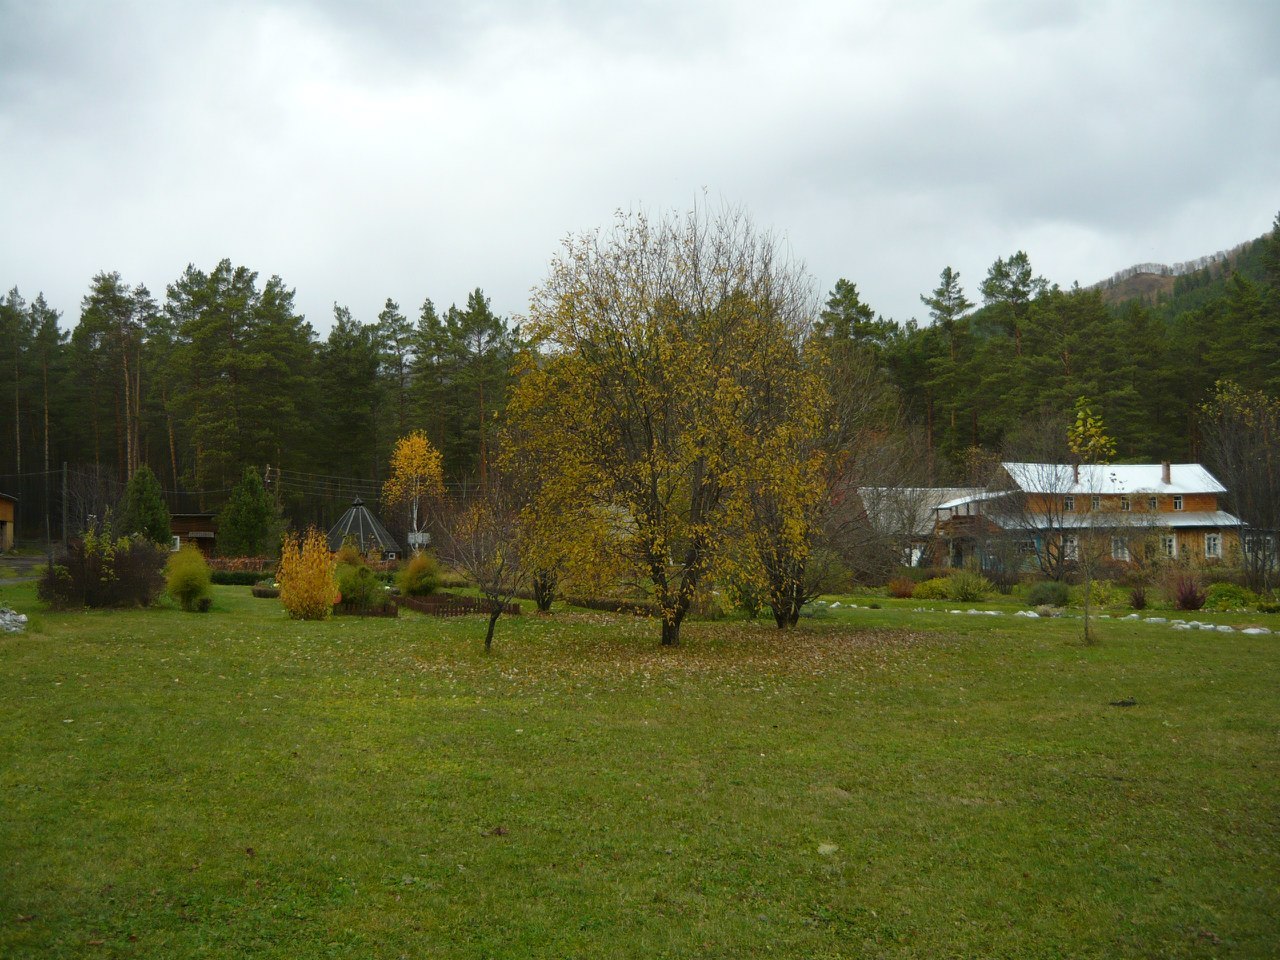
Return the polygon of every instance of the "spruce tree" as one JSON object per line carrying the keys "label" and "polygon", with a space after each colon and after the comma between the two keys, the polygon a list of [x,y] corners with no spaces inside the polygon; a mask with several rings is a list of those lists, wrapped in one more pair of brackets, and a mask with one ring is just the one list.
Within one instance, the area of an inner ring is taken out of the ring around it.
{"label": "spruce tree", "polygon": [[158,544],[167,546],[171,541],[170,514],[164,502],[159,481],[149,467],[144,464],[139,467],[127,484],[118,529],[120,534],[126,536],[139,534]]}
{"label": "spruce tree", "polygon": [[243,477],[233,490],[227,504],[219,516],[217,541],[219,553],[225,556],[259,556],[271,552],[275,546],[275,539],[280,531],[279,518],[273,502],[267,492],[257,471],[250,467],[245,469]]}

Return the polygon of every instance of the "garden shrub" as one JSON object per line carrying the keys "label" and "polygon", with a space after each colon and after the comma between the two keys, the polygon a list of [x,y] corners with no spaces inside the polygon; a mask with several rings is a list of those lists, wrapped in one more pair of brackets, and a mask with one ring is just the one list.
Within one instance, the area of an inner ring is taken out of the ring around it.
{"label": "garden shrub", "polygon": [[949,580],[949,598],[957,602],[964,602],[968,603],[981,601],[991,593],[992,585],[987,579],[978,573],[966,570],[958,570],[952,574]]}
{"label": "garden shrub", "polygon": [[280,586],[280,599],[292,618],[303,620],[325,619],[330,615],[338,592],[334,576],[334,562],[324,535],[312,527],[306,534],[298,537],[288,536],[283,541],[278,581]]}
{"label": "garden shrub", "polygon": [[1251,607],[1258,602],[1258,595],[1251,590],[1237,584],[1226,584],[1220,581],[1213,584],[1204,592],[1204,608],[1208,611],[1242,611]]}
{"label": "garden shrub", "polygon": [[923,581],[916,585],[913,594],[914,599],[931,600],[944,600],[951,599],[951,588],[949,578],[940,577]]}
{"label": "garden shrub", "polygon": [[1175,609],[1190,611],[1201,609],[1204,605],[1206,596],[1200,581],[1194,574],[1184,573],[1175,577],[1171,584],[1170,591]]}
{"label": "garden shrub", "polygon": [[990,573],[989,580],[1001,595],[1008,595],[1012,593],[1013,589],[1019,582],[1019,574],[1013,570],[1003,569],[995,570]]}
{"label": "garden shrub", "polygon": [[1087,602],[1092,607],[1102,608],[1116,605],[1119,598],[1118,591],[1114,583],[1109,580],[1101,579],[1096,579],[1079,588],[1076,594],[1078,604],[1082,606]]}
{"label": "garden shrub", "polygon": [[369,567],[340,564],[337,568],[337,584],[342,604],[357,610],[367,610],[383,606],[386,600],[386,593],[383,583]]}
{"label": "garden shrub", "polygon": [[1066,584],[1059,581],[1046,580],[1038,582],[1032,585],[1027,594],[1027,601],[1030,606],[1037,607],[1047,606],[1054,607],[1064,607],[1068,605],[1070,600],[1070,592]]}
{"label": "garden shrub", "polygon": [[426,596],[436,591],[440,587],[441,573],[439,564],[433,556],[424,551],[413,555],[400,571],[396,581],[401,593],[407,596]]}
{"label": "garden shrub", "polygon": [[37,584],[37,596],[46,603],[56,606],[117,607],[148,606],[158,597],[164,586],[163,572],[168,551],[143,537],[113,539],[108,535],[89,531],[80,539],[71,541],[60,561],[47,568]]}
{"label": "garden shrub", "polygon": [[344,565],[358,567],[368,566],[367,559],[361,552],[358,546],[352,538],[348,537],[334,556],[334,560],[339,566]]}
{"label": "garden shrub", "polygon": [[1280,613],[1280,600],[1272,599],[1259,600],[1256,607],[1258,612],[1271,614]]}
{"label": "garden shrub", "polygon": [[1144,610],[1147,605],[1146,590],[1145,585],[1138,583],[1132,586],[1130,590],[1130,606],[1136,610]]}
{"label": "garden shrub", "polygon": [[171,555],[166,566],[166,589],[170,596],[180,604],[184,611],[196,611],[202,599],[211,598],[211,572],[200,550],[194,546],[188,545]]}
{"label": "garden shrub", "polygon": [[1204,609],[1221,611],[1246,609],[1257,603],[1259,597],[1250,590],[1237,584],[1226,582],[1215,582],[1207,589],[1205,596]]}
{"label": "garden shrub", "polygon": [[907,599],[912,597],[916,591],[916,583],[910,577],[897,577],[889,582],[887,589],[889,596],[900,599]]}

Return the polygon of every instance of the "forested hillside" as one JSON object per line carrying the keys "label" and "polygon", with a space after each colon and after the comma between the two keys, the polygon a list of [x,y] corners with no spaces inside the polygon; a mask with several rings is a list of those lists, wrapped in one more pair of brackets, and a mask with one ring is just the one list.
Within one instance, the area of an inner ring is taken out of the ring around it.
{"label": "forested hillside", "polygon": [[[983,305],[976,310],[951,268],[944,269],[938,288],[922,298],[930,310],[930,325],[890,325],[870,339],[886,372],[899,389],[908,420],[925,432],[939,480],[962,479],[969,449],[997,450],[1012,436],[1049,413],[1069,410],[1077,397],[1088,396],[1105,417],[1122,461],[1191,460],[1200,455],[1197,410],[1216,380],[1230,377],[1245,387],[1280,395],[1280,217],[1271,233],[1241,248],[1231,259],[1174,279],[1172,294],[1157,305],[1137,300],[1108,304],[1103,289],[1061,289],[1036,275],[1024,252],[997,260],[973,292]],[[834,296],[828,309],[848,309]]]}
{"label": "forested hillside", "polygon": [[[358,318],[336,304],[332,329],[323,340],[294,307],[294,292],[285,281],[224,260],[206,272],[192,265],[158,297],[135,279],[105,272],[91,279],[79,308],[61,315],[57,306],[10,289],[0,308],[0,490],[20,496],[29,537],[49,489],[61,491],[62,463],[68,463],[73,514],[98,513],[140,463],[149,464],[179,509],[216,509],[246,465],[263,470],[295,522],[331,523],[336,506],[356,495],[375,499],[396,437],[423,428],[443,454],[447,479],[456,487],[483,479],[520,339],[519,330],[494,314],[480,289],[442,313],[426,298],[411,319],[390,299],[377,317]],[[855,282],[839,280],[827,301],[822,326],[856,342],[898,392],[906,428],[919,435],[935,483],[963,480],[974,447],[993,452],[1048,412],[1067,411],[1083,395],[1105,416],[1122,460],[1193,460],[1199,455],[1197,409],[1217,379],[1231,377],[1245,387],[1280,395],[1280,220],[1275,230],[1202,269],[1173,278],[1172,289],[1153,298],[1113,302],[1122,286],[1064,290],[1038,276],[1023,251],[997,260],[977,283],[945,268],[937,288],[922,295],[930,322],[898,324],[861,301]],[[48,494],[58,515],[61,493]]]}

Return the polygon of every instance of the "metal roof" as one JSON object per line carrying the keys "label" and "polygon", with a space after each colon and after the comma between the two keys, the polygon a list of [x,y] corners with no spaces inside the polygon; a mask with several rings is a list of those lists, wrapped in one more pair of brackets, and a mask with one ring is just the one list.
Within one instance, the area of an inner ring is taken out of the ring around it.
{"label": "metal roof", "polygon": [[330,549],[336,552],[348,538],[354,539],[363,554],[375,546],[382,552],[400,552],[400,547],[385,528],[365,506],[362,499],[356,497],[352,505],[329,532],[328,537]]}
{"label": "metal roof", "polygon": [[1170,483],[1163,483],[1163,464],[1083,464],[1077,468],[1067,464],[1005,462],[1001,465],[1025,492],[1087,495],[1227,493],[1226,488],[1199,463],[1170,464]]}

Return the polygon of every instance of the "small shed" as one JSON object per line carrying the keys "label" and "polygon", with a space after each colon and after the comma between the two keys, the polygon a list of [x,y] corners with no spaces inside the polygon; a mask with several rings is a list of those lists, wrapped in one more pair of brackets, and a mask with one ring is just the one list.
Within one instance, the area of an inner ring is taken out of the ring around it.
{"label": "small shed", "polygon": [[350,507],[328,533],[328,540],[331,551],[337,552],[349,539],[364,555],[376,549],[385,561],[397,559],[401,550],[397,543],[386,529],[364,504],[362,499],[356,498]]}
{"label": "small shed", "polygon": [[173,513],[170,518],[170,530],[180,545],[192,544],[198,547],[204,555],[211,556],[214,551],[217,529],[216,515],[212,513]]}
{"label": "small shed", "polygon": [[15,519],[17,498],[0,492],[0,551],[12,549],[14,542]]}

